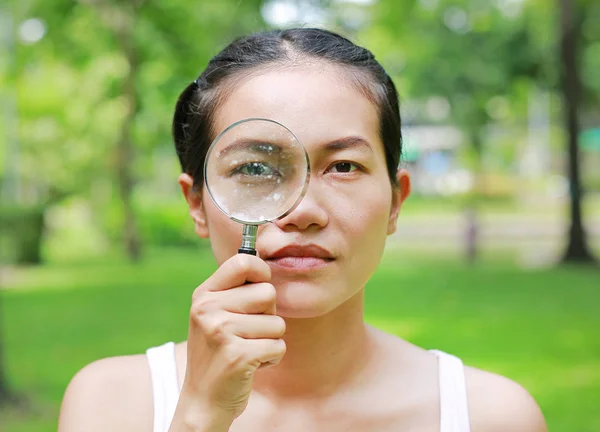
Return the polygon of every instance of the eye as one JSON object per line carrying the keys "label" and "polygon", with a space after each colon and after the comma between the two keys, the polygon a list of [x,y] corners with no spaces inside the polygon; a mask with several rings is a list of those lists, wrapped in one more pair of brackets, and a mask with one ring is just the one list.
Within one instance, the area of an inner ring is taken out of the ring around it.
{"label": "eye", "polygon": [[279,176],[279,172],[268,164],[261,162],[248,162],[250,163],[245,163],[235,168],[231,173],[231,175],[240,175],[252,177],[267,177],[271,178],[275,176]]}
{"label": "eye", "polygon": [[359,169],[359,166],[356,164],[351,162],[341,161],[343,162],[338,162],[332,165],[330,169],[329,170],[330,172],[339,173],[350,173],[355,171]]}

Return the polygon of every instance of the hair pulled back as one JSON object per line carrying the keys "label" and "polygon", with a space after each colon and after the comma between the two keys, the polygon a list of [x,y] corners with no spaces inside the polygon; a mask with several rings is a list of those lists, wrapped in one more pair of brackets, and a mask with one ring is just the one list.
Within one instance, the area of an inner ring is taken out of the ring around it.
{"label": "hair pulled back", "polygon": [[330,31],[312,28],[294,28],[255,33],[235,40],[225,48],[210,61],[203,73],[182,92],[177,101],[172,128],[175,145],[182,171],[192,176],[196,188],[201,187],[203,182],[204,161],[211,143],[219,131],[213,130],[213,115],[235,82],[255,72],[275,66],[301,64],[300,61],[324,61],[342,68],[354,86],[373,102],[378,109],[380,122],[379,133],[384,146],[387,168],[391,183],[397,185],[396,174],[402,150],[401,121],[397,91],[391,79],[370,51],[353,43],[346,38]]}

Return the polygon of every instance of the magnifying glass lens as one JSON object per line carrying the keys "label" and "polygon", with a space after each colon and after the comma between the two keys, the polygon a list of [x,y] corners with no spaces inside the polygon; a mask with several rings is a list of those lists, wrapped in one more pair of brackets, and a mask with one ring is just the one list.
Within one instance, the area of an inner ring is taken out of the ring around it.
{"label": "magnifying glass lens", "polygon": [[217,206],[232,219],[245,224],[260,224],[274,220],[288,213],[298,204],[305,192],[308,179],[308,159],[304,148],[291,131],[279,123],[265,119],[247,119],[232,125],[217,137],[209,151],[205,167],[205,177],[206,185],[211,197]]}

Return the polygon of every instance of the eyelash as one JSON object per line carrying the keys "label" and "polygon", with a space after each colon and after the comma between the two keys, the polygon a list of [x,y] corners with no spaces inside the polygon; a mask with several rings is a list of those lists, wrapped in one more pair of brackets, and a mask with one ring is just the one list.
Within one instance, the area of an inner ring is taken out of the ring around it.
{"label": "eyelash", "polygon": [[327,172],[331,171],[331,169],[337,165],[344,164],[348,164],[354,167],[355,169],[348,172],[334,172],[334,174],[351,174],[358,171],[363,171],[364,173],[364,167],[357,163],[349,161],[337,161],[330,165],[330,166],[327,170]]}

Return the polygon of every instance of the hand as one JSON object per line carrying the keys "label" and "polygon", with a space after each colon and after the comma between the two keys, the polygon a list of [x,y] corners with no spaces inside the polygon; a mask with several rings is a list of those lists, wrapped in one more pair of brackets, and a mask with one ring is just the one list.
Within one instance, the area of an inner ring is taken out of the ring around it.
{"label": "hand", "polygon": [[285,331],[285,321],[276,314],[276,289],[270,284],[271,274],[269,266],[259,258],[245,254],[237,254],[221,265],[214,274],[195,290],[192,300],[187,350],[187,365],[182,392],[175,417],[180,416],[187,425],[218,424],[223,427],[209,430],[228,430],[229,425],[246,409],[255,371],[260,367],[267,367],[279,363],[286,350],[285,342],[281,339]]}

